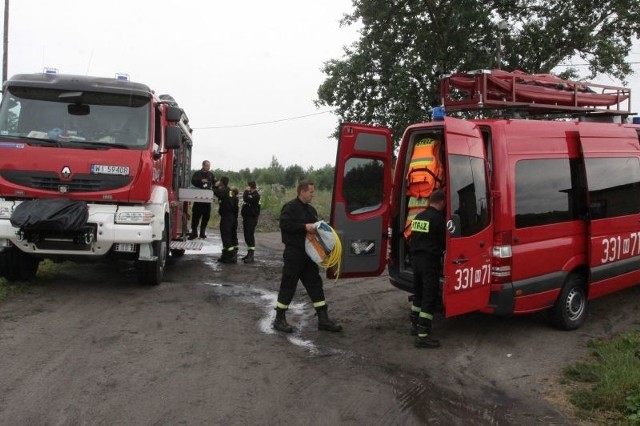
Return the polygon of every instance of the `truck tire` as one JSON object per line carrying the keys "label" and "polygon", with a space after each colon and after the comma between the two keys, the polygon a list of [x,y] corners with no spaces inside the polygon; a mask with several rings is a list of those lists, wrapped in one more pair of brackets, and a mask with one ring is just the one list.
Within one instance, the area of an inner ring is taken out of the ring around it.
{"label": "truck tire", "polygon": [[169,251],[169,243],[168,239],[169,231],[167,228],[169,226],[168,217],[165,220],[165,228],[163,231],[161,240],[152,242],[153,254],[157,257],[155,261],[136,261],[136,266],[138,282],[139,284],[147,286],[158,286],[162,281]]}
{"label": "truck tire", "polygon": [[175,260],[181,257],[185,254],[185,250],[183,249],[171,249],[170,253],[171,255],[171,259]]}
{"label": "truck tire", "polygon": [[10,247],[1,252],[0,253],[0,276],[5,277],[9,282],[22,281],[27,281],[35,277],[39,266],[40,260],[25,253],[14,247]]}
{"label": "truck tire", "polygon": [[576,274],[571,274],[567,280],[554,306],[548,311],[551,322],[557,328],[563,330],[573,330],[578,328],[584,323],[587,313],[587,297],[585,288],[586,284],[584,276]]}

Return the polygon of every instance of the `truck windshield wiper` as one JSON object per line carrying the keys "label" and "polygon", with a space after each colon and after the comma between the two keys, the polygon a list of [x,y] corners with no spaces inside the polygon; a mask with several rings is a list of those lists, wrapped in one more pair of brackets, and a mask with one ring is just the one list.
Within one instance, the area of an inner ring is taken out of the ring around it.
{"label": "truck windshield wiper", "polygon": [[124,149],[128,149],[131,147],[128,145],[119,143],[115,143],[95,141],[83,140],[85,141],[72,140],[67,141],[59,141],[61,145],[60,146],[77,148],[93,150],[101,150],[113,148]]}
{"label": "truck windshield wiper", "polygon": [[31,137],[18,135],[2,135],[0,138],[6,139],[25,140],[27,144],[32,145],[52,146],[59,147],[63,146],[61,142],[57,140],[51,139],[47,139]]}

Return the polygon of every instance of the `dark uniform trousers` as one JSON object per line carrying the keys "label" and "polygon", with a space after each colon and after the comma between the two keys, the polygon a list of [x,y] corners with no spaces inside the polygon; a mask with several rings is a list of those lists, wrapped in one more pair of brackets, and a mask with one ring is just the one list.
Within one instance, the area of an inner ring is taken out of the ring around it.
{"label": "dark uniform trousers", "polygon": [[[234,219],[232,213],[228,213],[222,212],[220,220],[220,225],[221,237],[223,245],[223,254],[233,250],[233,249],[237,244],[237,237],[234,243]],[[237,227],[237,221],[236,224]]]}
{"label": "dark uniform trousers", "polygon": [[198,234],[198,225],[202,219],[200,226],[200,233],[204,234],[211,215],[211,203],[195,202],[194,201],[192,209],[192,234]]}
{"label": "dark uniform trousers", "polygon": [[439,281],[441,273],[441,262],[439,258],[422,251],[412,253],[412,263],[414,270],[414,294],[413,305],[420,308],[420,311],[428,314],[433,315],[438,305],[439,289]]}
{"label": "dark uniform trousers", "polygon": [[301,281],[313,303],[325,302],[325,298],[322,279],[319,275],[319,270],[317,264],[306,254],[305,250],[306,249],[286,244],[283,255],[284,262],[282,279],[278,296],[278,303],[285,306],[290,304],[294,296],[297,286],[298,280]]}
{"label": "dark uniform trousers", "polygon": [[243,216],[243,233],[245,242],[250,251],[255,249],[255,231],[258,221],[258,217],[248,216]]}

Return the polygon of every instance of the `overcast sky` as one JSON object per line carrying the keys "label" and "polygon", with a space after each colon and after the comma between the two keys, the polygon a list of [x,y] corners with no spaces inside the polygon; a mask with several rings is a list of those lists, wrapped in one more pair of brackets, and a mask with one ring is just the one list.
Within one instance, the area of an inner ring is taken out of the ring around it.
{"label": "overcast sky", "polygon": [[[64,73],[112,77],[118,72],[130,74],[131,80],[147,84],[158,93],[170,93],[188,115],[194,131],[193,169],[205,159],[211,160],[213,169],[238,170],[243,168],[268,167],[273,156],[285,167],[293,164],[317,168],[335,162],[336,141],[330,137],[339,120],[327,108],[317,109],[313,103],[317,96],[317,89],[326,77],[320,70],[325,61],[342,57],[343,48],[358,38],[357,28],[340,28],[339,20],[353,9],[351,0],[247,0],[243,1],[159,0],[10,0],[8,74],[40,72],[46,67],[53,67]],[[640,111],[640,76],[634,75],[631,80],[634,96],[633,111]],[[631,59],[640,63],[640,46],[636,45]],[[633,65],[639,75],[640,65]],[[606,84],[619,84],[605,79]]]}

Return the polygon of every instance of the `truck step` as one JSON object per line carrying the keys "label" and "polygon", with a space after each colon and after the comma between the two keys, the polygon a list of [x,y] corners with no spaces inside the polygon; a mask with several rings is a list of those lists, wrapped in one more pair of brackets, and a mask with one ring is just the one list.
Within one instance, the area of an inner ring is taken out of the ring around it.
{"label": "truck step", "polygon": [[191,241],[170,241],[170,249],[189,250],[201,250],[204,245],[204,241],[198,241],[195,240]]}

